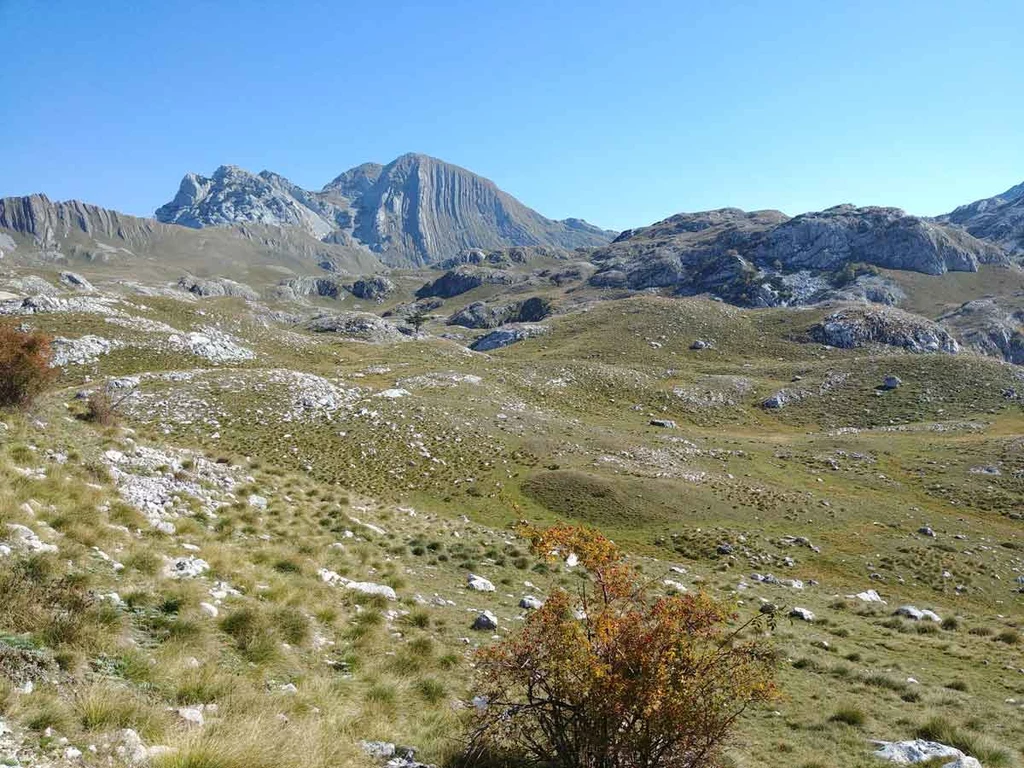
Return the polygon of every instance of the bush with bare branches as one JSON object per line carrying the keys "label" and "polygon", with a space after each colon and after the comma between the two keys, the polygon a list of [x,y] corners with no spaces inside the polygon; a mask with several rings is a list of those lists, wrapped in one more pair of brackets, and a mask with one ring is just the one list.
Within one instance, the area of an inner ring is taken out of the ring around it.
{"label": "bush with bare branches", "polygon": [[0,407],[22,407],[30,405],[35,398],[49,386],[57,373],[50,366],[51,355],[50,337],[38,331],[22,331],[8,324],[0,324]]}

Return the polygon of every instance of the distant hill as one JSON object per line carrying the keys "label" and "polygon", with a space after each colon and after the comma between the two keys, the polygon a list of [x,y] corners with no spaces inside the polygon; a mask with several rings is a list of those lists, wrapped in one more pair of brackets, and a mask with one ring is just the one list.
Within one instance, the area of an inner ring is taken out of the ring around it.
{"label": "distant hill", "polygon": [[1002,194],[958,207],[953,211],[937,218],[941,221],[961,226],[976,237],[983,238],[996,243],[1010,252],[1024,254],[1024,183],[1020,183]]}
{"label": "distant hill", "polygon": [[551,220],[530,209],[486,179],[460,167],[420,154],[406,154],[386,165],[366,163],[342,173],[318,192],[308,191],[269,171],[254,174],[234,166],[220,166],[210,178],[187,173],[174,200],[156,210],[157,220],[196,228],[245,223],[297,228],[323,241],[365,247],[391,266],[420,266],[436,263],[471,248],[494,249],[516,246],[543,246],[567,249],[602,246],[612,240],[616,233],[600,229],[580,219]]}

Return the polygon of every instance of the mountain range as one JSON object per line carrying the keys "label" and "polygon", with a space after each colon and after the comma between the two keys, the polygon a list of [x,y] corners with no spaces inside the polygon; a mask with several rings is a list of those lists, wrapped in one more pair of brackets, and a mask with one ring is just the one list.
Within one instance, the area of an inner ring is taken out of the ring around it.
{"label": "mountain range", "polygon": [[[898,208],[843,205],[792,217],[775,210],[747,212],[733,208],[677,214],[653,224],[615,234],[577,219],[549,220],[477,174],[422,154],[406,154],[387,164],[365,163],[342,173],[318,191],[305,190],[277,174],[221,165],[210,177],[187,173],[174,199],[157,210],[155,219],[135,217],[79,201],[55,202],[40,194],[0,199],[0,256],[7,265],[91,265],[129,280],[148,279],[203,286],[192,277],[244,281],[241,295],[303,301],[348,296],[380,302],[394,292],[394,281],[374,282],[391,269],[412,270],[407,297],[435,310],[447,300],[469,302],[450,315],[454,324],[480,328],[541,319],[561,302],[566,306],[648,292],[672,296],[707,295],[745,307],[803,306],[832,301],[921,307],[929,322],[939,321],[975,349],[1017,363],[1024,362],[1024,283],[1019,279],[1024,248],[1024,184],[934,218],[913,216]],[[950,278],[949,274],[974,274],[988,270],[975,281]],[[942,284],[923,282],[911,275],[942,277]],[[417,274],[422,269],[446,271],[443,276]]]}
{"label": "mountain range", "polygon": [[538,245],[570,249],[603,245],[617,235],[576,219],[553,221],[527,207],[488,180],[462,168],[425,155],[409,153],[385,165],[365,163],[340,174],[319,191],[305,190],[269,170],[254,174],[235,166],[220,166],[209,178],[189,172],[184,178],[174,199],[156,211],[157,220],[197,228],[245,222],[298,228],[322,241],[366,247],[389,266],[421,266],[430,264],[469,248],[495,248]]}

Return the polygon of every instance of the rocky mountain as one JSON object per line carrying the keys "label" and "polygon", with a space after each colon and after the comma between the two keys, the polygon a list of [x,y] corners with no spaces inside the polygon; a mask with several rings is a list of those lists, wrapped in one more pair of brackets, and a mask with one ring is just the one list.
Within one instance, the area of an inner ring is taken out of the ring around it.
{"label": "rocky mountain", "polygon": [[954,224],[964,228],[972,235],[994,242],[1013,254],[1024,254],[1024,182],[999,195],[961,206],[949,213],[939,217],[940,221]]}
{"label": "rocky mountain", "polygon": [[0,228],[5,229],[31,237],[38,248],[45,251],[51,251],[57,248],[61,241],[77,232],[110,240],[114,239],[137,245],[148,241],[163,228],[151,220],[138,218],[79,201],[53,202],[43,194],[34,194],[23,197],[0,198]]}
{"label": "rocky mountain", "polygon": [[349,226],[351,217],[345,205],[336,206],[317,195],[303,190],[283,177],[268,171],[254,174],[235,166],[226,165],[218,168],[210,178],[192,173],[186,174],[174,199],[155,212],[158,221],[196,228],[244,223],[254,223],[282,227],[297,227],[320,239],[337,229]]}
{"label": "rocky mountain", "polygon": [[142,271],[180,275],[184,269],[202,274],[238,276],[259,265],[273,269],[304,273],[317,266],[341,273],[364,274],[382,269],[379,260],[367,250],[319,240],[306,229],[299,227],[282,228],[270,226],[266,220],[201,231],[124,214],[80,201],[54,202],[41,193],[27,196],[0,198],[0,253],[12,253],[21,261],[81,261],[125,268],[137,278]]}
{"label": "rocky mountain", "polygon": [[[1007,263],[1007,255],[1000,247],[976,238],[958,228],[911,216],[897,208],[841,206],[790,218],[778,211],[745,212],[734,208],[677,215],[651,226],[624,232],[611,244],[596,251],[591,258],[600,270],[589,279],[597,287],[633,289],[670,288],[683,295],[711,292],[735,303],[766,306],[789,303],[807,303],[832,298],[863,298],[882,302],[891,289],[873,271],[856,265],[913,271],[936,275],[952,271],[976,272],[980,264]],[[852,295],[835,295],[836,289]]]}
{"label": "rocky mountain", "polygon": [[615,235],[575,218],[553,221],[530,209],[486,179],[464,169],[421,154],[406,154],[386,165],[366,163],[342,173],[318,192],[303,190],[277,174],[266,171],[256,175],[234,166],[221,166],[210,178],[187,173],[174,200],[155,211],[159,221],[197,228],[246,222],[300,229],[321,240],[347,245],[356,243],[379,255],[384,262],[396,266],[418,266],[431,264],[472,248],[495,249],[516,246],[544,246],[567,249],[605,245]]}

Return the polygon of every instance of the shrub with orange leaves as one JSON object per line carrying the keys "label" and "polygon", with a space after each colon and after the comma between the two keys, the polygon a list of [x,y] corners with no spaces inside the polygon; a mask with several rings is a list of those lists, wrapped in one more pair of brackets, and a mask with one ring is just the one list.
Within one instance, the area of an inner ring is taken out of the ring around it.
{"label": "shrub with orange leaves", "polygon": [[594,530],[560,525],[546,530],[525,529],[537,554],[574,563],[581,577],[575,594],[557,587],[517,634],[478,653],[480,685],[473,749],[522,757],[537,764],[562,768],[679,768],[716,766],[736,720],[751,706],[773,699],[775,656],[760,630],[772,617],[759,615],[743,623],[724,605],[703,594],[652,598],[643,577],[627,563],[615,544]]}
{"label": "shrub with orange leaves", "polygon": [[49,336],[37,331],[21,331],[7,324],[0,324],[0,407],[26,406],[49,385],[56,373],[50,366],[51,351]]}

